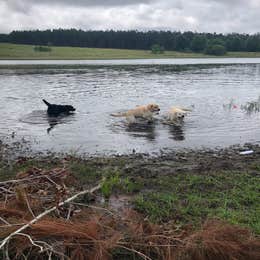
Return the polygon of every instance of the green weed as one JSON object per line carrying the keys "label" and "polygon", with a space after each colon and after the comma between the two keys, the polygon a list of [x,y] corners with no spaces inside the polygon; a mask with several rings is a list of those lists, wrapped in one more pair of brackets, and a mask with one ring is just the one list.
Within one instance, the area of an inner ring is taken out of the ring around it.
{"label": "green weed", "polygon": [[178,223],[185,224],[191,223],[198,224],[207,218],[218,218],[223,219],[231,223],[238,224],[252,228],[256,233],[260,233],[260,221],[259,217],[260,211],[260,196],[259,198],[260,185],[259,178],[245,173],[223,172],[210,175],[199,175],[181,174],[169,177],[160,177],[160,181],[157,182],[157,191],[143,193],[138,195],[134,202],[136,209],[148,216],[150,220],[157,222],[162,222],[170,220],[174,220]]}

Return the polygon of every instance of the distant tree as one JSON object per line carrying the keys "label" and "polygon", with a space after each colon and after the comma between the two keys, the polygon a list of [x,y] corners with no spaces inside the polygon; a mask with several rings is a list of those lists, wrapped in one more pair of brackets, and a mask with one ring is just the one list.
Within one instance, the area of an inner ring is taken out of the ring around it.
{"label": "distant tree", "polygon": [[184,51],[190,49],[190,42],[188,38],[189,37],[187,37],[183,34],[178,34],[176,37],[176,51]]}
{"label": "distant tree", "polygon": [[150,50],[152,45],[157,44],[164,47],[161,51],[165,48],[165,50],[186,51],[202,52],[206,50],[207,45],[220,45],[225,47],[227,51],[260,51],[260,38],[259,34],[252,35],[232,33],[227,35],[214,33],[196,33],[189,31],[185,32],[173,31],[139,31],[135,30],[127,31],[115,31],[111,30],[107,31],[87,31],[72,29],[55,29],[51,30],[46,30],[42,31],[38,30],[24,31],[14,31],[9,34],[0,34],[0,42],[7,42],[19,44],[29,44],[39,46],[75,46],[82,47],[105,48],[135,49]]}
{"label": "distant tree", "polygon": [[154,54],[160,54],[164,53],[164,47],[158,44],[153,44],[151,47],[151,52]]}
{"label": "distant tree", "polygon": [[220,45],[225,46],[225,44],[224,40],[217,38],[212,38],[214,39],[210,39],[207,43],[207,45]]}
{"label": "distant tree", "polygon": [[244,35],[234,34],[230,34],[226,36],[226,39],[225,44],[228,51],[241,51],[245,50],[246,46],[245,36]]}
{"label": "distant tree", "polygon": [[207,46],[205,50],[205,54],[220,56],[226,54],[226,50],[225,46],[219,44],[215,44],[211,45],[211,44]]}
{"label": "distant tree", "polygon": [[207,44],[207,40],[205,36],[203,35],[195,35],[193,39],[192,38],[191,46],[191,50],[195,52],[201,52],[206,48]]}
{"label": "distant tree", "polygon": [[260,51],[260,35],[258,34],[259,35],[255,35],[248,37],[248,38],[246,42],[246,50],[250,52],[255,52]]}
{"label": "distant tree", "polygon": [[6,34],[0,34],[0,42],[8,42],[8,35]]}

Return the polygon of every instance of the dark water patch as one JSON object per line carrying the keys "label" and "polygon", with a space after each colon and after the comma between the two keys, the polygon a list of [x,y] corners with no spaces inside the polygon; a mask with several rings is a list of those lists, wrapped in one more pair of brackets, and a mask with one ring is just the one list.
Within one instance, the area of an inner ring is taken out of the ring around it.
{"label": "dark water patch", "polygon": [[75,119],[75,114],[61,114],[57,116],[51,116],[47,114],[46,110],[35,110],[33,112],[23,116],[24,117],[20,118],[20,122],[29,124],[34,125],[41,125],[46,126],[47,124],[47,130],[48,134],[52,129],[54,129],[56,125],[63,124],[71,124]]}
{"label": "dark water patch", "polygon": [[[243,65],[239,63],[231,64],[227,63],[219,64],[165,64],[155,64],[151,65],[143,64],[126,64],[112,65],[98,64],[94,65],[84,64],[71,64],[52,65],[48,64],[38,65],[13,65],[15,66],[1,65],[0,63],[0,74],[20,75],[33,74],[44,74],[49,75],[66,74],[66,77],[70,77],[76,74],[85,74],[92,71],[96,74],[101,74],[106,71],[110,71],[112,73],[117,74],[121,72],[137,72],[137,71],[141,74],[150,74],[164,72],[173,73],[177,73],[185,71],[194,71],[194,73],[200,73],[201,70],[208,69],[218,69],[220,68],[234,70],[236,66],[239,66]],[[248,65],[252,68],[253,67],[257,68],[257,64],[243,64],[244,66]],[[259,61],[260,64],[260,58]]]}

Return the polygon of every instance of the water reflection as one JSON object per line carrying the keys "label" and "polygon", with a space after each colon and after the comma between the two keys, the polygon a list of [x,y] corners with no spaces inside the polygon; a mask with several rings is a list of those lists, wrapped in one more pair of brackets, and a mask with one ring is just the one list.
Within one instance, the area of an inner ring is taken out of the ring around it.
{"label": "water reflection", "polygon": [[136,137],[143,137],[149,141],[154,141],[156,137],[155,127],[155,123],[139,122],[138,123],[128,124],[127,124],[125,129],[127,133],[131,136]]}
{"label": "water reflection", "polygon": [[21,122],[34,125],[46,125],[46,122],[48,126],[47,129],[47,133],[49,134],[51,130],[53,130],[54,127],[59,124],[66,124],[70,123],[75,120],[75,114],[61,114],[58,116],[49,116],[46,111],[47,110],[36,110],[26,115],[21,118],[20,119]]}
{"label": "water reflection", "polygon": [[153,141],[155,140],[157,135],[155,129],[156,131],[156,126],[157,122],[148,123],[146,120],[137,119],[139,120],[135,123],[130,124],[123,120],[116,123],[111,124],[109,127],[112,131],[113,132],[118,134],[124,132],[122,133],[127,133],[129,136],[137,138],[144,138],[148,141]]}
{"label": "water reflection", "polygon": [[47,133],[49,134],[51,130],[53,130],[54,127],[59,124],[65,124],[72,120],[74,115],[75,114],[62,114],[58,116],[51,116],[47,115],[47,119],[49,126],[47,129]]}
{"label": "water reflection", "polygon": [[185,140],[185,137],[183,128],[183,124],[179,124],[181,125],[168,125],[169,132],[171,135],[172,139],[176,140],[177,141],[181,141]]}

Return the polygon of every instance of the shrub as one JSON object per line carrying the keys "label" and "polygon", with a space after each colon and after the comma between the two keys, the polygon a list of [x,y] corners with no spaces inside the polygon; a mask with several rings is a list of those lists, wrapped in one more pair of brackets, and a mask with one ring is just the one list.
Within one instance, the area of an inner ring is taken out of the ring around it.
{"label": "shrub", "polygon": [[223,45],[217,44],[213,44],[215,45],[208,45],[206,49],[205,48],[205,53],[210,55],[214,55],[219,56],[226,54],[226,49]]}
{"label": "shrub", "polygon": [[34,51],[41,52],[50,52],[51,50],[51,48],[46,46],[35,46],[34,49]]}
{"label": "shrub", "polygon": [[154,54],[160,54],[164,53],[164,47],[158,44],[155,44],[151,46],[151,52]]}

